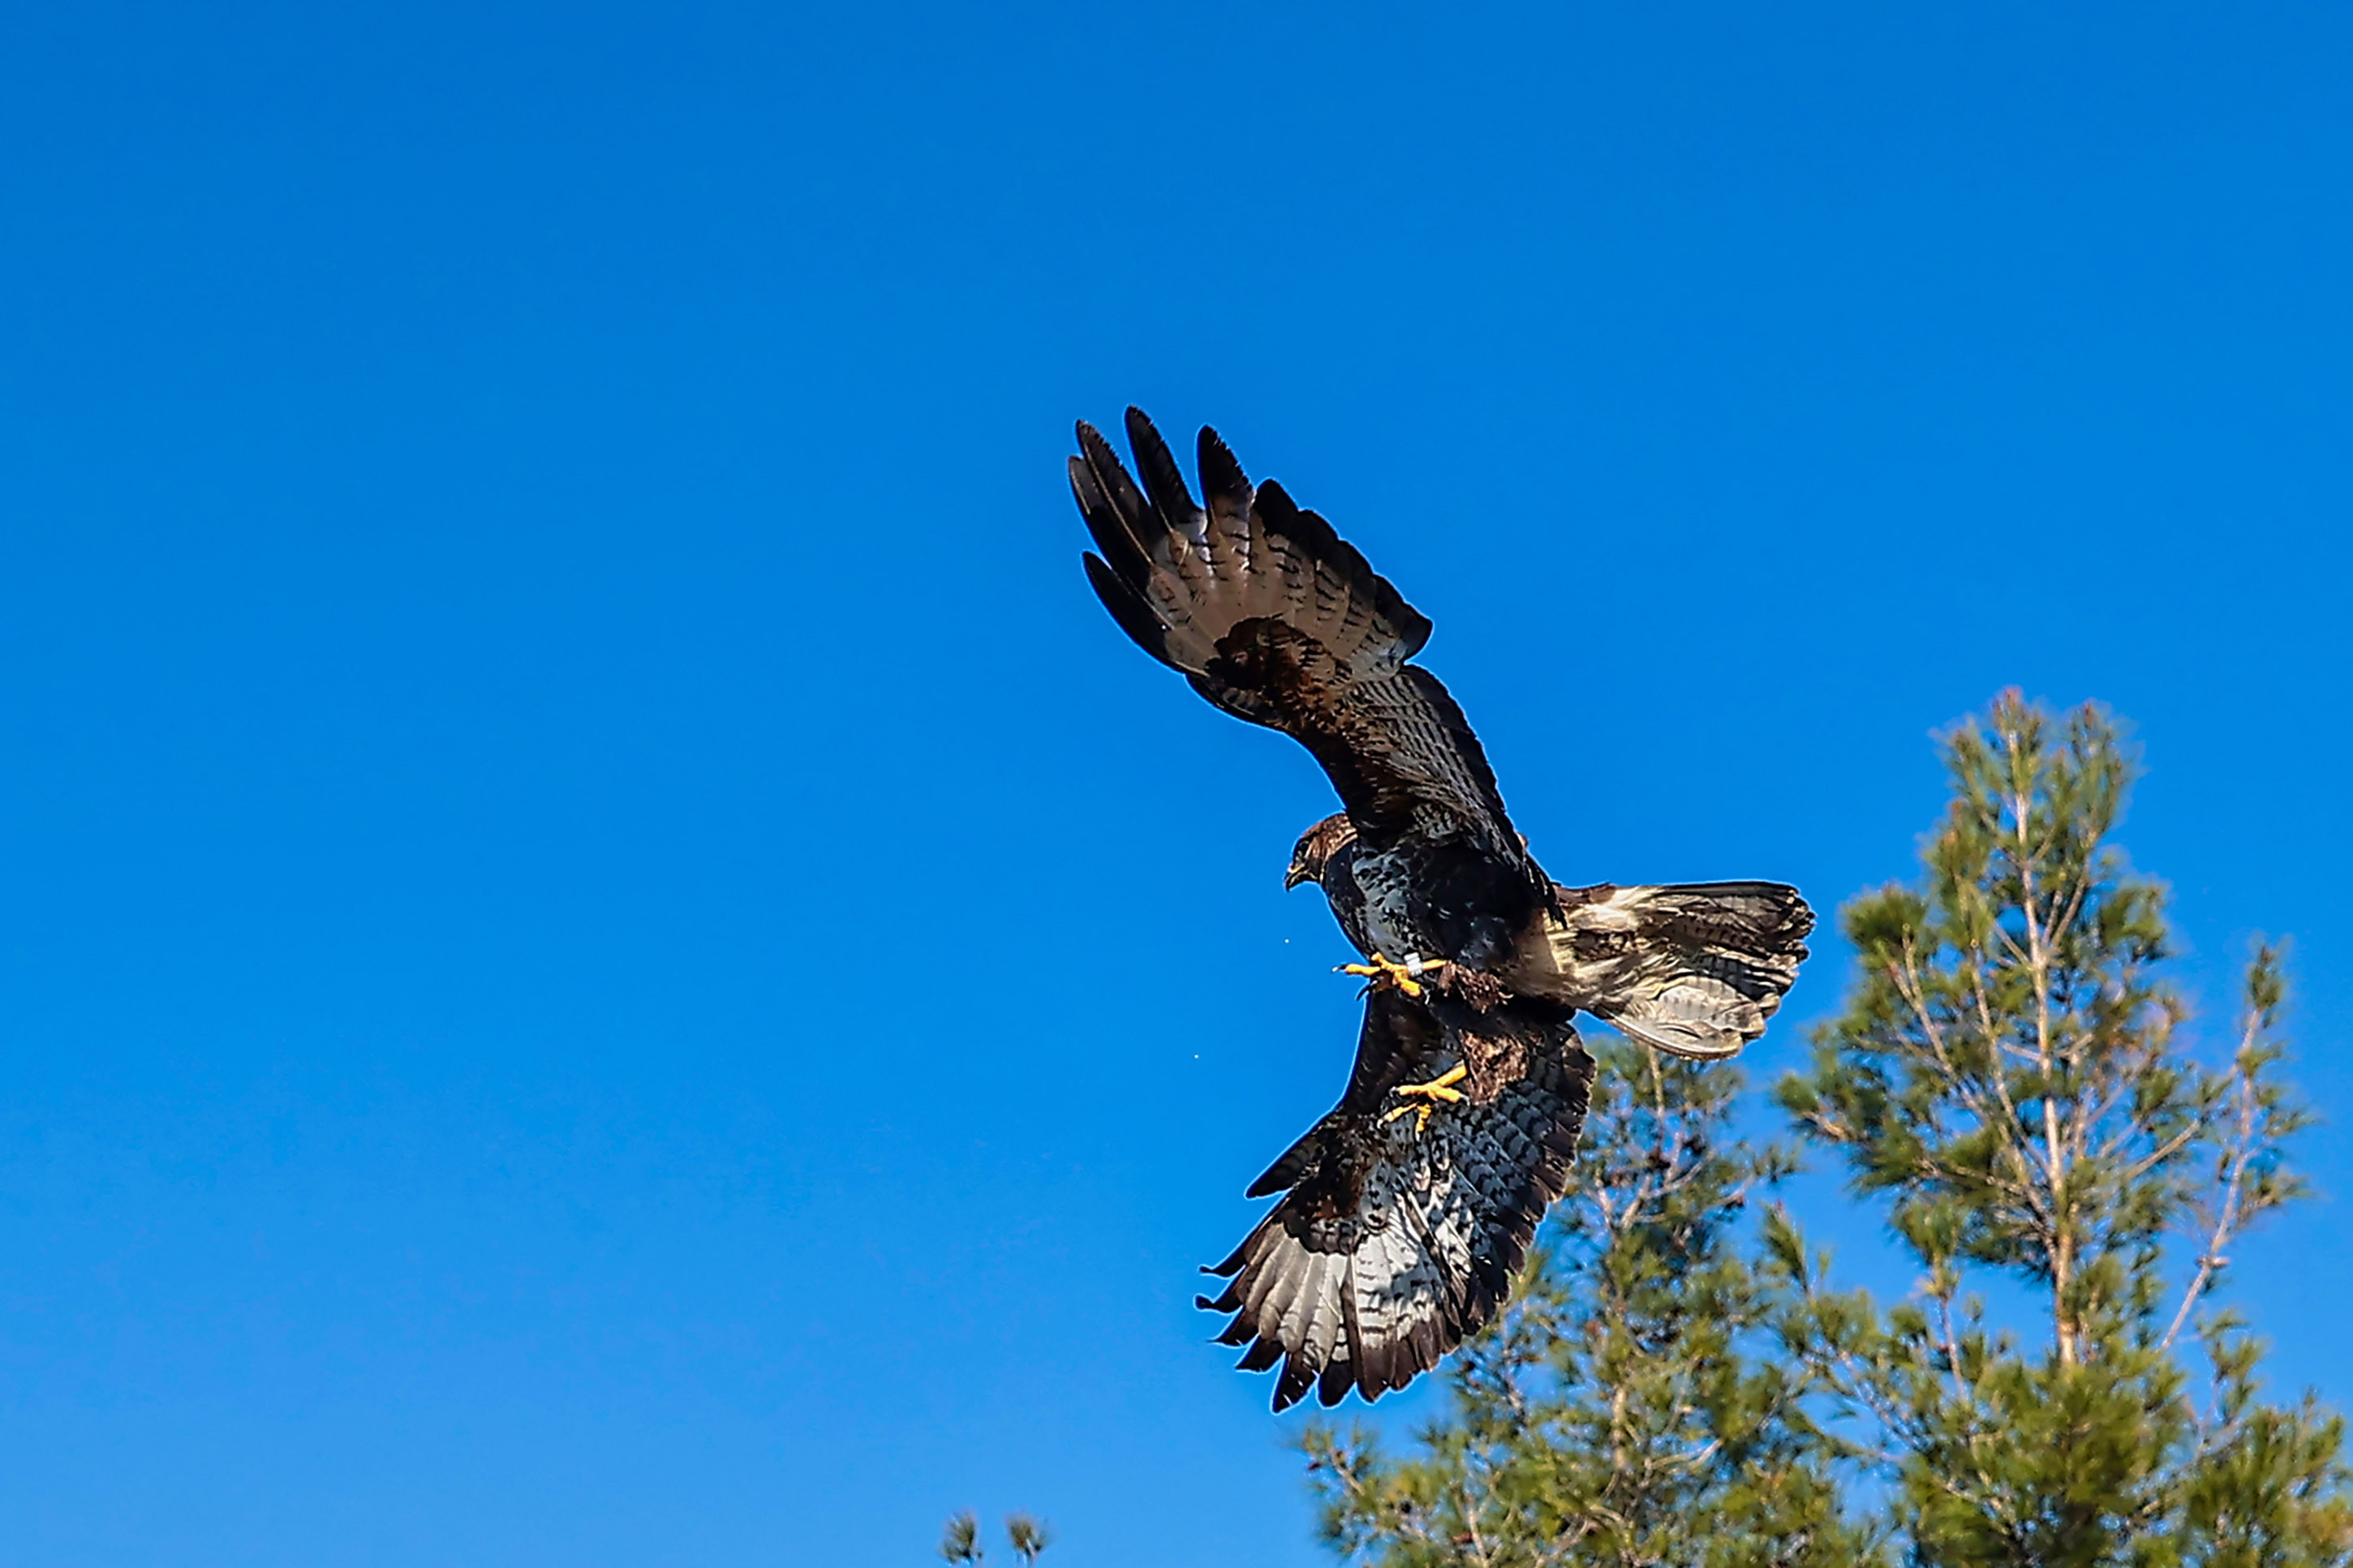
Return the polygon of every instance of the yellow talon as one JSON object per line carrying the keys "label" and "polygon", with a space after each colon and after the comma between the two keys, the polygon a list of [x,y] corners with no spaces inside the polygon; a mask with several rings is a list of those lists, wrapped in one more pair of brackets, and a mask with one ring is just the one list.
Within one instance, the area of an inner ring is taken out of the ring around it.
{"label": "yellow talon", "polygon": [[1410,997],[1419,998],[1424,990],[1418,977],[1446,966],[1443,959],[1423,960],[1416,953],[1409,953],[1403,963],[1392,960],[1376,951],[1370,963],[1353,963],[1335,967],[1335,972],[1371,978],[1375,990],[1394,986]]}
{"label": "yellow talon", "polygon": [[[1459,1063],[1437,1079],[1422,1083],[1401,1086],[1393,1091],[1399,1096],[1419,1096],[1430,1101],[1461,1102],[1468,1098],[1462,1091],[1451,1087],[1467,1078],[1467,1065]],[[1417,1133],[1426,1127],[1434,1109],[1433,1103],[1398,1105],[1387,1112],[1381,1120],[1384,1125],[1409,1112],[1417,1113]]]}

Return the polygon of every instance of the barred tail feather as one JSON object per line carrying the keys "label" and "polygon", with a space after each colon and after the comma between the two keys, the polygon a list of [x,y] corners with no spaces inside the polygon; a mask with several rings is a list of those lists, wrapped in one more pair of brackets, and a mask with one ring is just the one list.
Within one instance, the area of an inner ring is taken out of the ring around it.
{"label": "barred tail feather", "polygon": [[1727,1058],[1761,1036],[1808,954],[1803,940],[1814,926],[1814,914],[1794,888],[1766,882],[1727,882],[1694,885],[1559,889],[1561,914],[1546,929],[1553,967],[1566,984],[1555,997],[1586,1009],[1632,1038],[1674,1055],[1701,1059]]}

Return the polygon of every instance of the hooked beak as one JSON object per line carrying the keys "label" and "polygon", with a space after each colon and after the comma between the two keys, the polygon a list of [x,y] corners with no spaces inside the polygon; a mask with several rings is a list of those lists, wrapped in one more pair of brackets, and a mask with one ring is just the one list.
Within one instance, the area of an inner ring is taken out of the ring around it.
{"label": "hooked beak", "polygon": [[1287,871],[1283,884],[1284,889],[1288,891],[1305,882],[1316,879],[1312,873],[1301,864],[1294,862]]}

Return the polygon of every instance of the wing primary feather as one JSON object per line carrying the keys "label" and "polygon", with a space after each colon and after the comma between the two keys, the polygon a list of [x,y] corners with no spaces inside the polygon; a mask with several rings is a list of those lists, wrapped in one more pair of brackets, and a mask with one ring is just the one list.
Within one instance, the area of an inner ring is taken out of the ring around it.
{"label": "wing primary feather", "polygon": [[1201,1266],[1199,1272],[1221,1278],[1231,1278],[1244,1267],[1256,1236],[1254,1231],[1251,1236],[1244,1240],[1225,1260],[1216,1265]]}
{"label": "wing primary feather", "polygon": [[1125,581],[1139,586],[1149,580],[1150,564],[1145,546],[1136,540],[1121,519],[1097,468],[1083,457],[1071,457],[1068,464],[1071,485],[1089,532],[1106,559]]}
{"label": "wing primary feather", "polygon": [[1076,426],[1083,458],[1103,497],[1107,513],[1125,534],[1139,557],[1148,562],[1153,554],[1154,531],[1149,522],[1149,504],[1110,445],[1093,426],[1082,421]]}
{"label": "wing primary feather", "polygon": [[1230,1312],[1238,1310],[1242,1302],[1238,1286],[1229,1283],[1221,1294],[1214,1300],[1206,1295],[1196,1295],[1196,1305],[1202,1310],[1217,1312]]}
{"label": "wing primary feather", "polygon": [[1278,481],[1253,486],[1215,429],[1204,426],[1198,434],[1198,480],[1207,505],[1198,502],[1166,440],[1140,408],[1125,416],[1133,464],[1124,464],[1101,430],[1081,420],[1070,479],[1102,566],[1087,568],[1096,592],[1130,638],[1187,676],[1197,690],[1228,713],[1287,732],[1309,747],[1340,792],[1343,805],[1367,839],[1393,840],[1412,832],[1462,845],[1462,854],[1497,860],[1512,879],[1537,880],[1469,726],[1441,685],[1409,662],[1430,635],[1430,624],[1316,513],[1303,511]]}
{"label": "wing primary feather", "polygon": [[1206,500],[1213,505],[1221,503],[1239,511],[1247,510],[1253,497],[1252,486],[1233,453],[1213,427],[1203,426],[1197,437],[1197,465]]}
{"label": "wing primary feather", "polygon": [[1191,539],[1195,528],[1194,520],[1198,511],[1174,456],[1155,426],[1140,408],[1131,406],[1126,412],[1127,433],[1145,489],[1165,528]]}
{"label": "wing primary feather", "polygon": [[1260,483],[1254,491],[1253,503],[1271,531],[1303,545],[1309,542],[1299,524],[1302,512],[1278,480],[1270,479]]}
{"label": "wing primary feather", "polygon": [[1337,1405],[1354,1384],[1355,1370],[1350,1360],[1334,1360],[1324,1367],[1318,1379],[1315,1392],[1319,1405],[1326,1409]]}
{"label": "wing primary feather", "polygon": [[[1224,1342],[1248,1344],[1247,1365],[1281,1369],[1273,1393],[1278,1409],[1314,1394],[1327,1405],[1354,1388],[1367,1403],[1413,1382],[1493,1318],[1507,1300],[1544,1213],[1567,1187],[1567,1160],[1588,1098],[1592,1066],[1566,1015],[1521,1004],[1490,1016],[1478,1037],[1463,1034],[1421,1005],[1392,998],[1370,1003],[1347,1097],[1276,1165],[1293,1183],[1235,1254],[1233,1277],[1213,1306],[1232,1313]],[[1495,1027],[1509,1035],[1519,1067],[1483,1098],[1447,1108],[1425,1131],[1405,1122],[1383,1131],[1366,1113],[1365,1096],[1381,1099],[1397,1074],[1460,1058]]]}
{"label": "wing primary feather", "polygon": [[1171,668],[1179,668],[1167,649],[1167,630],[1134,589],[1105,563],[1091,552],[1082,554],[1086,574],[1099,599],[1126,636],[1156,659]]}

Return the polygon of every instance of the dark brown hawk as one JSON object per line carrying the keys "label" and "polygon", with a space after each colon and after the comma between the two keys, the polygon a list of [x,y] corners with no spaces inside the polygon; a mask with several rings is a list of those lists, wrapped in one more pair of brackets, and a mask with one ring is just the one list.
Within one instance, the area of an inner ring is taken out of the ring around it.
{"label": "dark brown hawk", "polygon": [[1371,983],[1354,1071],[1341,1102],[1251,1186],[1250,1195],[1285,1194],[1218,1272],[1230,1283],[1206,1309],[1235,1315],[1220,1341],[1248,1347],[1240,1364],[1257,1371],[1282,1363],[1273,1399],[1280,1410],[1313,1389],[1329,1405],[1353,1387],[1366,1400],[1404,1385],[1490,1320],[1507,1295],[1545,1209],[1565,1190],[1593,1073],[1570,1019],[1583,1009],[1648,1046],[1691,1058],[1726,1058],[1757,1037],[1795,976],[1814,917],[1793,888],[1766,882],[1567,889],[1552,882],[1512,825],[1478,740],[1440,680],[1410,661],[1432,627],[1315,512],[1300,510],[1273,480],[1254,487],[1212,429],[1199,432],[1198,502],[1150,419],[1132,407],[1125,421],[1141,487],[1094,427],[1081,422],[1070,479],[1100,554],[1083,558],[1090,583],[1125,633],[1223,710],[1299,739],[1332,779],[1345,810],[1312,826],[1295,847],[1285,886],[1318,881]]}

